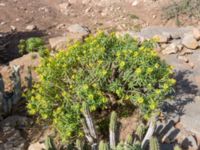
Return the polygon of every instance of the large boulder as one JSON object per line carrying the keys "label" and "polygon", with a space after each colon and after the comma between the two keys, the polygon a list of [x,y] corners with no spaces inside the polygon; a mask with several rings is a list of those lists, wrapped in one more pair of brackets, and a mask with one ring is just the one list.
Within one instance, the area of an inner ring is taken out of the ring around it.
{"label": "large boulder", "polygon": [[193,34],[185,34],[182,40],[182,44],[187,48],[192,49],[197,49],[199,45],[197,40],[193,37]]}

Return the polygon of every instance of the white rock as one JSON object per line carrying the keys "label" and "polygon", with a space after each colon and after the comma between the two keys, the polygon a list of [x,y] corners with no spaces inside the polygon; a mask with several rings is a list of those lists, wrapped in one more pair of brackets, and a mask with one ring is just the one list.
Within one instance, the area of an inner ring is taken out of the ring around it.
{"label": "white rock", "polygon": [[2,7],[6,6],[6,4],[4,3],[0,3],[1,8]]}
{"label": "white rock", "polygon": [[32,31],[37,29],[37,26],[35,25],[30,25],[26,26],[26,28],[27,31]]}
{"label": "white rock", "polygon": [[12,25],[10,26],[11,30],[12,31],[16,31],[18,29],[14,26]]}
{"label": "white rock", "polygon": [[44,143],[40,143],[39,142],[31,144],[30,143],[30,147],[29,145],[28,150],[44,150],[45,148],[45,147]]}
{"label": "white rock", "polygon": [[132,2],[132,6],[137,6],[139,4],[139,0],[135,0]]}
{"label": "white rock", "polygon": [[192,34],[184,34],[184,36],[182,40],[182,44],[186,47],[190,49],[197,49],[199,45],[197,40],[194,38]]}
{"label": "white rock", "polygon": [[63,23],[59,24],[56,26],[56,29],[62,29],[66,27],[67,26]]}
{"label": "white rock", "polygon": [[172,43],[168,45],[162,52],[162,54],[166,55],[175,54],[177,53],[179,49],[178,48],[176,44],[174,43]]}

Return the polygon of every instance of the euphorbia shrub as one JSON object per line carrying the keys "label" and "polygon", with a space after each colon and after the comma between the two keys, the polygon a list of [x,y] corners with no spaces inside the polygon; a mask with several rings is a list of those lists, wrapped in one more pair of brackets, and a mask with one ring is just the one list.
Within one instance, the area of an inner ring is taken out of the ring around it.
{"label": "euphorbia shrub", "polygon": [[63,140],[69,140],[83,135],[80,122],[81,116],[81,105],[83,101],[87,102],[91,111],[94,112],[98,109],[104,109],[113,104],[124,104],[128,101],[131,101],[134,105],[138,106],[144,116],[146,117],[152,112],[157,109],[166,96],[172,90],[172,86],[175,82],[175,80],[171,78],[172,72],[172,68],[159,59],[156,52],[153,49],[153,41],[147,41],[140,43],[135,39],[128,36],[117,38],[115,34],[106,35],[105,33],[101,32],[96,35],[88,37],[83,43],[78,42],[69,47],[66,51],[62,51],[55,55],[44,59],[41,64],[37,69],[39,80],[35,85],[31,92],[32,96],[29,101],[28,106],[29,112],[32,114],[39,114],[44,119],[48,119],[58,130]]}

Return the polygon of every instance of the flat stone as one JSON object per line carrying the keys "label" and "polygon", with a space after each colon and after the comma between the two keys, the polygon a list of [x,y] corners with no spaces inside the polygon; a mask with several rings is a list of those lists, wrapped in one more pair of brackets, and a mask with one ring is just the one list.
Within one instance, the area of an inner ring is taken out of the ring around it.
{"label": "flat stone", "polygon": [[182,44],[187,48],[192,49],[197,49],[199,45],[197,40],[194,38],[192,34],[185,34],[182,40]]}
{"label": "flat stone", "polygon": [[91,32],[90,31],[88,28],[78,24],[74,24],[72,25],[67,28],[69,32],[73,33],[77,33],[85,35],[87,35]]}
{"label": "flat stone", "polygon": [[194,27],[183,27],[179,28],[175,27],[165,27],[155,26],[152,26],[148,27],[141,29],[140,35],[146,38],[151,38],[156,35],[160,35],[161,34],[166,33],[170,34],[171,38],[174,39],[178,39],[182,37],[184,37],[182,36],[186,33],[192,32],[193,28]]}
{"label": "flat stone", "polygon": [[184,110],[184,114],[181,118],[180,122],[184,128],[188,131],[190,131],[199,136],[200,136],[200,109],[199,110],[200,102],[200,96],[196,96],[193,101],[194,102],[188,103],[189,104],[185,105]]}

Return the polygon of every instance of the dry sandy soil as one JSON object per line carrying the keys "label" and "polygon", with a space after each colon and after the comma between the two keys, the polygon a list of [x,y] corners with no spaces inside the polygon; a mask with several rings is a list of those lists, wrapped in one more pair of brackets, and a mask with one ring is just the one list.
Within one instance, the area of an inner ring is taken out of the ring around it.
{"label": "dry sandy soil", "polygon": [[[155,25],[170,26],[175,26],[175,21],[173,20],[166,21],[163,17],[163,7],[166,7],[172,0],[0,0],[0,32],[5,32],[10,31],[12,26],[16,27],[17,31],[21,31],[25,30],[26,26],[32,24],[37,26],[39,30],[43,31],[49,36],[59,35],[64,33],[69,25],[74,23],[78,23],[89,27],[93,31],[97,29],[124,30],[133,29],[138,30],[142,27]],[[189,20],[184,24],[191,24],[197,22]]]}

